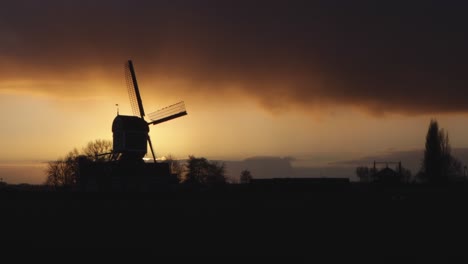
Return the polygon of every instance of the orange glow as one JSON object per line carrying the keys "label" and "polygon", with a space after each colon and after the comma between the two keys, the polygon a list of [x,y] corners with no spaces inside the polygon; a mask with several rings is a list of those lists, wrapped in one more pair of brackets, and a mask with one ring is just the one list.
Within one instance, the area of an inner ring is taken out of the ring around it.
{"label": "orange glow", "polygon": [[[313,109],[299,105],[273,111],[266,110],[261,103],[245,94],[234,84],[220,84],[219,93],[212,94],[205,92],[213,88],[216,84],[205,84],[211,88],[197,88],[185,80],[141,78],[140,86],[145,111],[150,112],[180,100],[186,101],[188,115],[171,121],[151,127],[150,133],[157,157],[162,157],[169,154],[182,159],[190,155],[204,156],[211,159],[241,159],[254,156],[293,156],[308,153],[344,153],[336,156],[336,161],[345,158],[358,157],[391,149],[402,150],[423,148],[428,119],[435,116],[410,116],[396,115],[376,116],[361,112],[359,107],[318,104]],[[94,139],[112,139],[111,125],[116,113],[115,104],[119,104],[120,114],[132,115],[123,74],[114,79],[97,79],[101,72],[96,70],[93,76],[97,78],[80,81],[55,80],[49,81],[38,80],[8,81],[0,82],[0,121],[3,125],[0,140],[0,161],[52,160],[64,155],[75,147],[79,149]],[[468,128],[463,125],[464,115],[440,115],[436,117],[450,133],[452,147],[468,147]]]}

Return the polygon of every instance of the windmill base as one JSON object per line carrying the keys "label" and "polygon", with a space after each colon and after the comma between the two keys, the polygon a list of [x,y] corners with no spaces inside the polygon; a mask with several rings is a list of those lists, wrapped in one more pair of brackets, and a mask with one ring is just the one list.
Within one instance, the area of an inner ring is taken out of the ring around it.
{"label": "windmill base", "polygon": [[79,177],[78,187],[80,191],[91,192],[142,192],[165,191],[171,189],[171,187],[178,183],[178,178],[170,173],[169,163],[146,163],[141,160],[119,160],[111,162],[97,162],[83,161],[79,163]]}

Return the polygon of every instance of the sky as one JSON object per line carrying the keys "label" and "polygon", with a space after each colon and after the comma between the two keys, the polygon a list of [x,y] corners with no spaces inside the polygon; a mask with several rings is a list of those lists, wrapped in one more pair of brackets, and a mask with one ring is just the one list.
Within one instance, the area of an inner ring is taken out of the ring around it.
{"label": "sky", "polygon": [[[237,160],[258,156],[289,157],[296,166],[324,166],[367,157],[422,150],[430,118],[436,118],[444,129],[449,132],[452,147],[461,149],[468,148],[468,109],[467,66],[468,52],[467,17],[468,5],[462,1],[378,1],[227,1],[204,0],[197,1],[63,0],[17,0],[2,4],[0,11],[0,163],[0,171],[8,166],[55,159],[95,139],[112,139],[111,126],[118,103],[120,114],[132,114],[125,83],[124,64],[129,58],[133,60],[146,113],[184,100],[189,115],[151,127],[150,133],[157,156],[172,154],[183,159],[190,155],[202,156],[212,159]],[[21,181],[27,181],[28,174],[3,170],[3,175],[21,174]]]}

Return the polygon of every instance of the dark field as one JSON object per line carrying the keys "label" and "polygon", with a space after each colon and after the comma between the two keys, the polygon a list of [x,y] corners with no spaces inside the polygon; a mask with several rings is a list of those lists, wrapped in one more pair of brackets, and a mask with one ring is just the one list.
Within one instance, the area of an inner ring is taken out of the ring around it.
{"label": "dark field", "polygon": [[94,193],[27,191],[0,191],[1,228],[0,239],[3,248],[22,248],[29,247],[50,248],[75,247],[90,248],[147,248],[156,253],[184,255],[252,255],[317,255],[342,256],[346,254],[360,256],[421,255],[427,256],[462,255],[467,250],[467,229],[468,189],[463,186],[436,188],[420,185],[391,188],[351,184],[344,186],[310,186],[306,188],[265,188],[235,185],[213,190],[178,190],[154,193]]}

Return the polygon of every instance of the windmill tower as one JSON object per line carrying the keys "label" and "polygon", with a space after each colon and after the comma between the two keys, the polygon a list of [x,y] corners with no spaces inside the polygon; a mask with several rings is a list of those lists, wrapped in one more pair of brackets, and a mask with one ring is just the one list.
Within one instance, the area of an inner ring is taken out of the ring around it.
{"label": "windmill tower", "polygon": [[147,115],[151,121],[147,122],[145,119],[145,114],[134,67],[130,59],[125,66],[126,79],[129,96],[133,112],[133,116],[117,115],[114,120],[112,125],[113,139],[113,153],[114,159],[125,161],[141,161],[147,152],[147,143],[149,144],[154,162],[156,163],[156,158],[151,140],[149,134],[149,126],[159,124],[182,116],[187,115],[185,105],[183,101],[163,108]]}

